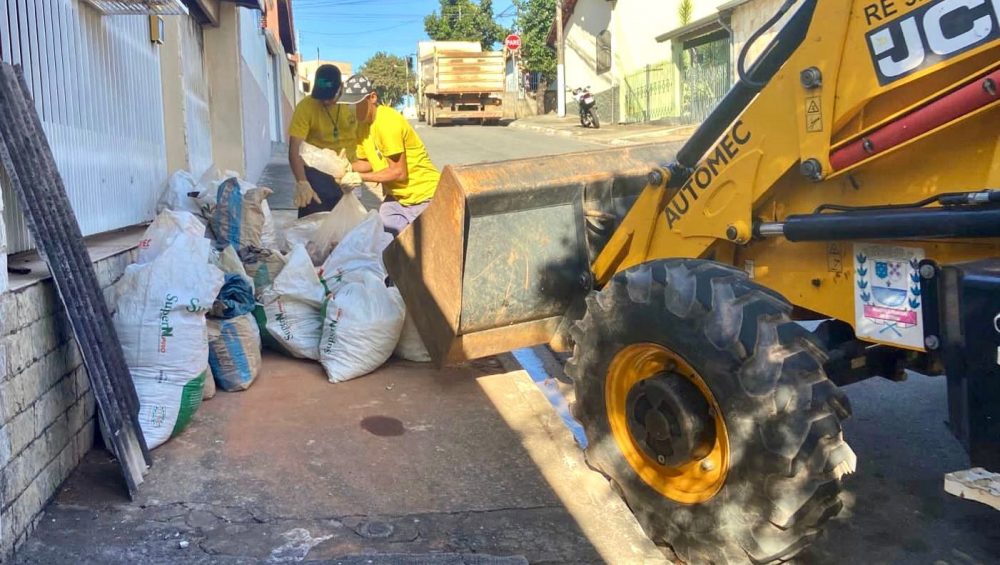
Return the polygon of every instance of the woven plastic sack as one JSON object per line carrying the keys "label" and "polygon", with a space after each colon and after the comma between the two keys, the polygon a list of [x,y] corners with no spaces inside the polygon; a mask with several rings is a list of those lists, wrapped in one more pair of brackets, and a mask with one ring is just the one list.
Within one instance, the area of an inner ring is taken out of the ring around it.
{"label": "woven plastic sack", "polygon": [[399,341],[393,353],[394,356],[404,360],[423,363],[430,362],[432,359],[426,347],[412,318],[407,311]]}
{"label": "woven plastic sack", "polygon": [[254,284],[255,296],[259,298],[264,290],[272,285],[275,278],[280,274],[287,262],[286,257],[278,250],[255,248],[243,249],[240,254],[246,274]]}
{"label": "woven plastic sack", "polygon": [[156,205],[156,211],[158,215],[165,210],[182,211],[191,213],[200,218],[208,219],[210,211],[199,198],[204,189],[189,171],[179,170],[170,177]]}
{"label": "woven plastic sack", "polygon": [[216,205],[212,213],[210,224],[210,231],[218,249],[231,245],[238,250],[251,246],[263,248],[263,231],[266,218],[264,212],[264,204],[271,191],[266,188],[255,188],[244,191],[237,178],[229,178],[220,184],[217,191]]}
{"label": "woven plastic sack", "polygon": [[286,253],[290,252],[293,247],[297,245],[301,245],[307,247],[317,229],[322,225],[332,212],[318,212],[295,220],[287,226],[279,243],[280,249]]}
{"label": "woven plastic sack", "polygon": [[257,324],[251,312],[231,319],[209,319],[210,334],[217,333],[218,337],[209,341],[209,363],[217,386],[226,392],[242,391],[248,389],[258,376],[261,365],[261,340]]}
{"label": "woven plastic sack", "polygon": [[321,312],[326,292],[304,246],[298,245],[292,251],[285,266],[269,288],[264,290],[261,297],[261,306],[257,319],[263,323],[263,331],[274,341],[267,344],[277,347],[279,351],[295,357],[318,360],[323,321]]}
{"label": "woven plastic sack", "polygon": [[318,265],[323,263],[328,257],[334,248],[356,227],[367,217],[369,213],[354,194],[352,191],[344,194],[333,210],[329,213],[310,236],[307,244],[307,248],[314,263]]}
{"label": "woven plastic sack", "polygon": [[152,261],[174,242],[178,236],[185,234],[201,238],[205,236],[205,225],[193,214],[189,212],[164,209],[148,227],[138,245],[137,263],[142,264]]}
{"label": "woven plastic sack", "polygon": [[211,242],[204,238],[182,233],[158,256],[147,264],[130,265],[116,287],[117,301],[114,322],[139,399],[139,421],[148,447],[155,448],[185,429],[201,403],[208,364],[208,340],[205,314],[223,285],[223,272],[208,263]]}
{"label": "woven plastic sack", "polygon": [[324,320],[323,333],[320,345],[320,360],[331,383],[339,383],[365,375],[377,369],[390,358],[400,337],[405,317],[405,306],[398,290],[394,287],[386,287],[383,277],[373,270],[362,270],[346,274],[338,289],[326,303],[323,314]]}

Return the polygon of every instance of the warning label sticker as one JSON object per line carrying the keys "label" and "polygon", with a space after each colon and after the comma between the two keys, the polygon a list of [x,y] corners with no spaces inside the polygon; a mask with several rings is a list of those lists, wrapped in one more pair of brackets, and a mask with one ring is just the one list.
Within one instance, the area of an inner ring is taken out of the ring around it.
{"label": "warning label sticker", "polygon": [[869,244],[855,244],[854,249],[856,329],[857,337],[918,349],[924,349],[924,334],[922,324],[922,301],[919,270],[919,264],[925,257],[923,249]]}
{"label": "warning label sticker", "polygon": [[822,102],[821,97],[817,97],[806,98],[806,124],[808,132],[823,132]]}

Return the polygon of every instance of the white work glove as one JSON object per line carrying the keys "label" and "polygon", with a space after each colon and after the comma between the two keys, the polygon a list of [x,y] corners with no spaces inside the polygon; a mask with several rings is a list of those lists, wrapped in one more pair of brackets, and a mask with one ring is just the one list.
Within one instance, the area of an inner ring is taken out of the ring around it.
{"label": "white work glove", "polygon": [[351,162],[346,155],[346,150],[342,149],[337,157],[336,161],[331,164],[334,170],[334,173],[329,173],[339,182],[347,174],[352,172]]}
{"label": "white work glove", "polygon": [[340,184],[345,187],[356,187],[360,186],[364,184],[360,173],[355,172],[351,171],[351,172],[346,173],[340,181]]}
{"label": "white work glove", "polygon": [[320,204],[321,200],[318,195],[311,186],[308,180],[304,180],[296,182],[295,204],[297,208],[303,208],[313,203]]}

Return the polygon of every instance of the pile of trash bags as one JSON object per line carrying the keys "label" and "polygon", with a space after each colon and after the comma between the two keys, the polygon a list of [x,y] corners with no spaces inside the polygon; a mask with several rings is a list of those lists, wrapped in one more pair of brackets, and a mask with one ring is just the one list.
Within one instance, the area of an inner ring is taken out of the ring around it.
{"label": "pile of trash bags", "polygon": [[367,212],[354,195],[346,194],[334,210],[299,219],[279,231],[266,201],[271,189],[255,186],[228,173],[212,181],[198,181],[184,171],[171,178],[157,206],[158,215],[140,241],[136,260],[117,283],[114,322],[140,400],[140,422],[147,445],[153,449],[184,430],[203,401],[214,396],[218,388],[227,393],[248,390],[260,374],[263,347],[288,356],[321,362],[330,382],[338,383],[372,373],[394,355],[408,361],[427,362],[431,359],[414,325],[408,319],[400,292],[390,284],[381,257],[380,237],[384,230],[377,212]]}

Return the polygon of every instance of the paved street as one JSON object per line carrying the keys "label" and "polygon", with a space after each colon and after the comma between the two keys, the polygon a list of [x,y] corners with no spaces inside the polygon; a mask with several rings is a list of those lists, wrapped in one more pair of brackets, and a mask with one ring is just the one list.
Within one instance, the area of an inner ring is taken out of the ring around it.
{"label": "paved street", "polygon": [[431,128],[422,123],[415,123],[416,130],[428,147],[431,158],[437,167],[442,168],[448,164],[466,164],[498,161],[589,150],[600,149],[602,145],[577,138],[551,136],[531,131],[526,131],[500,126],[456,125]]}

